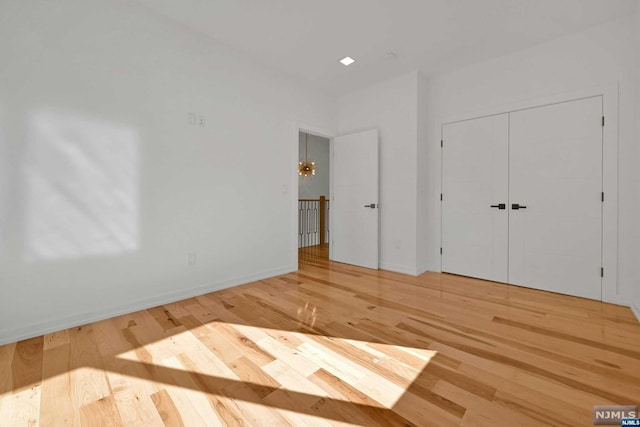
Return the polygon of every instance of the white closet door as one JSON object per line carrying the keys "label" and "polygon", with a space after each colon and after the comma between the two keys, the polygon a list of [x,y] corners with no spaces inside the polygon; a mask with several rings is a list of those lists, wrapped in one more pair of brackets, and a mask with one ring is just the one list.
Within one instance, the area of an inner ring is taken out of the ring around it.
{"label": "white closet door", "polygon": [[[510,113],[509,248],[509,283],[550,291],[601,300],[601,296],[602,168],[602,97],[589,98]],[[512,204],[525,205],[524,209],[513,209]]]}
{"label": "white closet door", "polygon": [[503,114],[444,125],[442,157],[443,172],[442,231],[442,270],[446,272],[503,282],[508,282],[508,210],[497,206],[501,204],[508,207],[508,114]]}

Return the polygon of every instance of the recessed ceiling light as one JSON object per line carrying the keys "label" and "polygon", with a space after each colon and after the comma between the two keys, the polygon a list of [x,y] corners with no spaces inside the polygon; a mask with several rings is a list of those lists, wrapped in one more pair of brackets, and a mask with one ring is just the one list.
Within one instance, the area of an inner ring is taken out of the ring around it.
{"label": "recessed ceiling light", "polygon": [[354,59],[348,56],[345,57],[339,61],[341,63],[346,66],[348,66],[354,63],[355,61]]}

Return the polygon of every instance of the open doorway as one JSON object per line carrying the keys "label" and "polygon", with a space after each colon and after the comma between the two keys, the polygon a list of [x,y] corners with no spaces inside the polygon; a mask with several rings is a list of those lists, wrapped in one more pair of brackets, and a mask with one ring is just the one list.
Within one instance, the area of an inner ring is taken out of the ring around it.
{"label": "open doorway", "polygon": [[330,201],[330,140],[324,137],[305,132],[301,130],[298,135],[298,155],[299,163],[298,186],[298,256],[299,260],[311,261],[316,260],[329,260],[330,223],[329,219]]}

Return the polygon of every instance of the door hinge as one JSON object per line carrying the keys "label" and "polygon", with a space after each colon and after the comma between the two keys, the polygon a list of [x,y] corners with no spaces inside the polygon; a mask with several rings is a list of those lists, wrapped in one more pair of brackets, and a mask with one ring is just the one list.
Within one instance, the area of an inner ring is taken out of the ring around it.
{"label": "door hinge", "polygon": [[443,140],[441,140],[441,148],[443,148]]}
{"label": "door hinge", "polygon": [[440,201],[443,201],[443,195],[441,192],[440,197]]}
{"label": "door hinge", "polygon": [[604,277],[604,269],[605,268],[601,267],[601,278]]}
{"label": "door hinge", "polygon": [[443,252],[442,246],[440,249],[440,254],[444,253]]}
{"label": "door hinge", "polygon": [[602,192],[601,195],[601,201],[604,202],[605,200],[604,192]]}
{"label": "door hinge", "polygon": [[605,125],[605,116],[602,116],[602,127],[606,126]]}

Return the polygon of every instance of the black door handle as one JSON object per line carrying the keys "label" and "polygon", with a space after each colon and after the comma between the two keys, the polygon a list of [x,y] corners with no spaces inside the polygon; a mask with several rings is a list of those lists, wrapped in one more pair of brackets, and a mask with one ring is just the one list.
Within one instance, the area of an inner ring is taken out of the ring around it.
{"label": "black door handle", "polygon": [[375,209],[376,208],[376,204],[372,204],[374,203],[368,205],[364,205],[364,207]]}
{"label": "black door handle", "polygon": [[513,210],[526,209],[526,206],[517,204],[512,204],[512,208]]}
{"label": "black door handle", "polygon": [[506,209],[506,204],[502,203],[501,203],[497,205],[492,205],[489,207],[494,208],[499,208],[497,209],[502,210]]}

